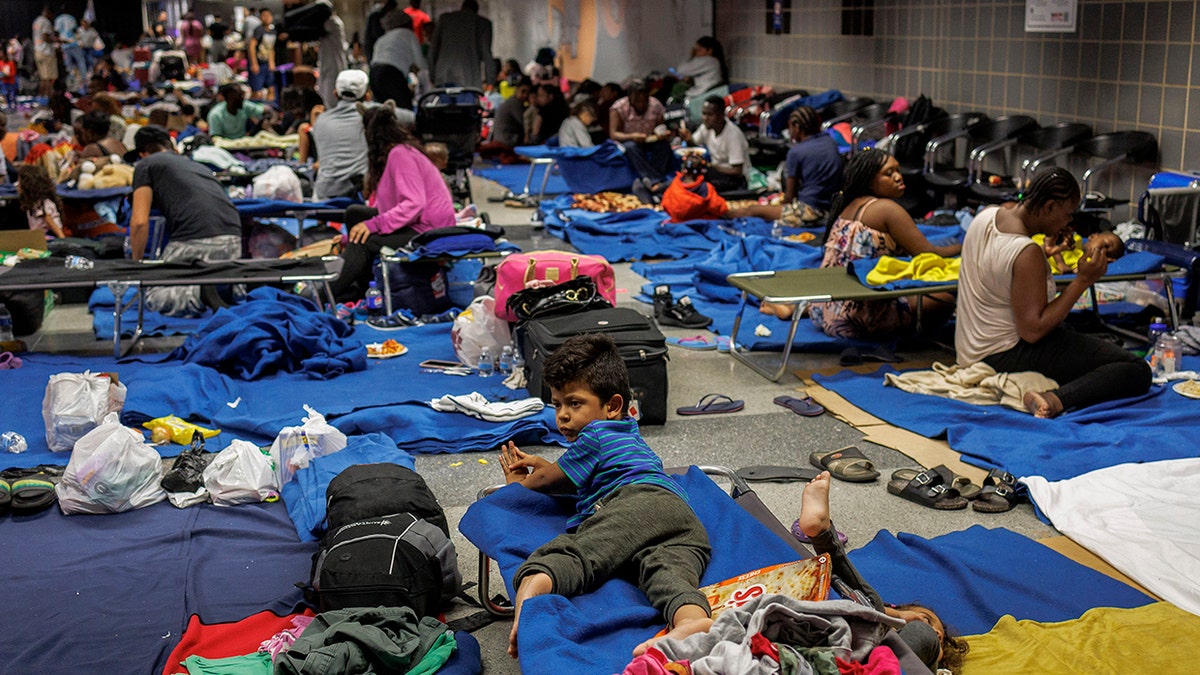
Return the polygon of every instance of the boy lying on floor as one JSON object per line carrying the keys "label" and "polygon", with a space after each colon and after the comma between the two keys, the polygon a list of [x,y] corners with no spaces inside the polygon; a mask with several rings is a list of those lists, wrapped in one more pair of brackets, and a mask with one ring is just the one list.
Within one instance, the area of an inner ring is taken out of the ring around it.
{"label": "boy lying on floor", "polygon": [[[532,597],[552,593],[570,597],[593,591],[623,569],[637,570],[635,583],[672,628],[666,637],[679,638],[708,630],[713,623],[706,596],[698,591],[699,580],[712,554],[706,530],[693,511],[682,488],[665,473],[660,459],[641,438],[636,421],[628,417],[628,403],[631,397],[628,370],[610,337],[593,334],[571,337],[546,360],[544,376],[551,389],[558,429],[572,444],[555,463],[520,451],[511,441],[501,449],[500,461],[507,483],[517,482],[539,492],[577,491],[577,512],[568,522],[568,531],[535,550],[517,572],[513,581],[516,591],[514,619],[508,652],[517,657],[517,634],[523,602]],[[633,655],[642,654],[656,639],[637,645]]]}

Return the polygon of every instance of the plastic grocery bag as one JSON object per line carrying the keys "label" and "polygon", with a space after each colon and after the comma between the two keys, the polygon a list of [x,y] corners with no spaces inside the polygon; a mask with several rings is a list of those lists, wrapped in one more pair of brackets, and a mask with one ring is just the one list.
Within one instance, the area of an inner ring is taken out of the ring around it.
{"label": "plastic grocery bag", "polygon": [[482,296],[477,298],[455,318],[451,333],[454,350],[460,362],[473,367],[478,361],[482,347],[488,347],[494,357],[498,356],[505,345],[511,345],[512,341],[508,323],[497,317],[494,310],[495,300],[490,296]]}
{"label": "plastic grocery bag", "polygon": [[121,411],[126,397],[126,387],[107,374],[94,374],[87,370],[83,373],[59,373],[50,376],[43,400],[42,410],[46,431],[46,440],[51,451],[60,452],[72,450],[78,440],[97,427],[107,414]]}
{"label": "plastic grocery bag", "polygon": [[274,466],[269,452],[265,452],[251,443],[234,439],[229,446],[217,454],[204,471],[204,484],[210,494],[212,503],[219,506],[228,506],[244,503],[254,503],[277,499],[279,487]]}
{"label": "plastic grocery bag", "polygon": [[275,165],[253,179],[253,196],[260,199],[270,199],[294,202],[303,202],[302,186],[298,177],[294,171],[285,165]]}
{"label": "plastic grocery bag", "polygon": [[162,460],[158,453],[145,443],[141,432],[120,425],[118,413],[112,412],[105,416],[101,424],[78,440],[56,491],[61,510],[65,515],[116,513],[136,509],[156,503],[166,498],[166,494],[159,484],[162,477]]}
{"label": "plastic grocery bag", "polygon": [[346,437],[342,432],[326,422],[323,416],[308,405],[304,405],[304,410],[308,412],[301,426],[286,427],[279,432],[270,450],[272,460],[275,464],[278,479],[277,486],[284,486],[294,475],[297,470],[307,467],[311,459],[327,455],[344,449],[347,443]]}

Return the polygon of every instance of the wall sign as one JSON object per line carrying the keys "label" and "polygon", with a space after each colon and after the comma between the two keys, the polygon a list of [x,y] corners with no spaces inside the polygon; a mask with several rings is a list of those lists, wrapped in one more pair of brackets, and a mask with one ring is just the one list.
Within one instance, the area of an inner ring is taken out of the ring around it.
{"label": "wall sign", "polygon": [[1078,16],[1078,0],[1026,0],[1025,21],[1025,32],[1061,32],[1068,33],[1076,31]]}
{"label": "wall sign", "polygon": [[785,34],[791,32],[791,0],[767,0],[766,5],[767,10],[766,15],[766,32],[769,34]]}

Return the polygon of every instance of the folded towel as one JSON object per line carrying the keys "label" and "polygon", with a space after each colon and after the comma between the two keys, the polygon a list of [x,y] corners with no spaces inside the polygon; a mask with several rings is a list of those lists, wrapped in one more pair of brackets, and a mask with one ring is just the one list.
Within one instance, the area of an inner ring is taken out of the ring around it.
{"label": "folded towel", "polygon": [[529,398],[508,402],[489,402],[481,393],[473,392],[465,395],[446,395],[430,401],[431,408],[443,412],[460,412],[486,421],[505,422],[522,418],[541,411],[545,406],[539,398]]}

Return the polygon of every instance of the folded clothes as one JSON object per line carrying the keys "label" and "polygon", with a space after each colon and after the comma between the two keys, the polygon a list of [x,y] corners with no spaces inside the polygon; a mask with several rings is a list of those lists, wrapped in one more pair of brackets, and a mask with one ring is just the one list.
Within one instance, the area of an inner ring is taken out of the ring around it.
{"label": "folded clothes", "polygon": [[507,402],[489,402],[481,393],[473,392],[465,395],[446,395],[430,401],[430,406],[441,412],[458,412],[487,421],[502,422],[516,420],[541,411],[546,405],[538,398],[529,398]]}
{"label": "folded clothes", "polygon": [[1024,412],[1023,394],[1030,391],[1047,391],[1056,389],[1058,385],[1055,381],[1035,372],[998,373],[988,364],[980,362],[968,367],[950,366],[935,362],[930,370],[907,371],[900,373],[889,372],[884,375],[884,384],[912,393],[926,394],[950,398],[978,405],[1002,405]]}

